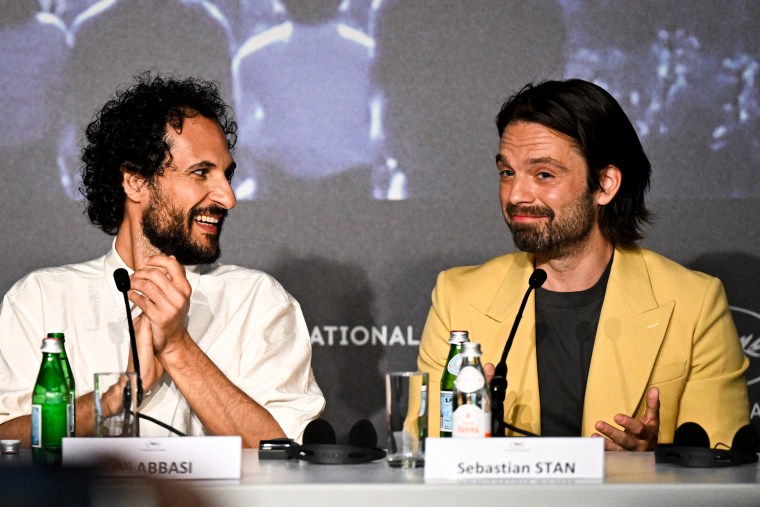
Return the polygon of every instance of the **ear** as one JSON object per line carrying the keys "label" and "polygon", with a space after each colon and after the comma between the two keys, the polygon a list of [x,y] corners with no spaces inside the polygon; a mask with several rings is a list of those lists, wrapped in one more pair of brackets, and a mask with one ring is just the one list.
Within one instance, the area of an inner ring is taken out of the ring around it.
{"label": "ear", "polygon": [[603,206],[609,204],[613,199],[619,190],[622,182],[622,174],[619,168],[613,165],[609,165],[600,172],[599,177],[599,187],[596,193],[596,200],[598,205]]}
{"label": "ear", "polygon": [[146,180],[142,177],[135,173],[127,171],[125,168],[122,168],[122,174],[123,178],[122,185],[128,200],[138,203],[144,199],[147,192],[147,187]]}

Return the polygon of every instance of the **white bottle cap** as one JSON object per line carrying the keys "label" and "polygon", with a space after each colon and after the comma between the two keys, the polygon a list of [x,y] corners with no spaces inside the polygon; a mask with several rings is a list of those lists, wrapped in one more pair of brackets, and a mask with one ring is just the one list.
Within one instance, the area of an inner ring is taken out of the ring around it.
{"label": "white bottle cap", "polygon": [[19,440],[0,440],[0,454],[17,454],[19,453],[21,441]]}
{"label": "white bottle cap", "polygon": [[62,345],[60,339],[56,338],[44,338],[42,341],[42,345],[41,349],[43,353],[62,353]]}
{"label": "white bottle cap", "polygon": [[448,342],[450,344],[458,344],[463,343],[469,341],[469,335],[468,331],[462,330],[452,330],[450,333],[450,338]]}
{"label": "white bottle cap", "polygon": [[481,355],[480,344],[476,342],[464,342],[463,345],[463,351],[462,353],[464,357],[480,357]]}

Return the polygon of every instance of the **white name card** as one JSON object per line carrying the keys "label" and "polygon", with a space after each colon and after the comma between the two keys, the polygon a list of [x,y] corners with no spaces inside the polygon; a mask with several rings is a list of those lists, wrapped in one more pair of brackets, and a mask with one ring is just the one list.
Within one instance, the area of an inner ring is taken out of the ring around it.
{"label": "white name card", "polygon": [[604,475],[604,439],[600,438],[511,438],[427,438],[426,443],[424,476],[426,481],[447,480],[514,479],[602,479]]}
{"label": "white name card", "polygon": [[99,474],[107,476],[144,476],[171,479],[241,479],[242,441],[240,436],[205,436],[201,437],[127,438],[63,438],[62,460],[63,466],[79,466],[94,467]]}

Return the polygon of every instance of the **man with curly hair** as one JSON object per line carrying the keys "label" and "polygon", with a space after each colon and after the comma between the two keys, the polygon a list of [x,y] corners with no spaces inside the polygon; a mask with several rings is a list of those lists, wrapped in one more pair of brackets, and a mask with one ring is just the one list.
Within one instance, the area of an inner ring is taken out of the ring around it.
{"label": "man with curly hair", "polygon": [[[31,394],[40,362],[39,341],[48,332],[65,332],[68,353],[80,395],[76,403],[77,437],[94,434],[93,372],[100,371],[125,371],[133,368],[123,301],[112,276],[115,269],[126,268],[131,275],[131,300],[141,373],[145,394],[139,411],[190,435],[242,435],[244,447],[256,447],[260,440],[286,436],[299,439],[307,423],[319,415],[325,402],[313,376],[309,335],[298,303],[269,275],[240,267],[215,264],[220,254],[219,239],[224,220],[237,201],[230,185],[236,165],[230,153],[235,144],[237,126],[214,83],[145,74],[138,76],[136,84],[116,94],[88,125],[81,187],[90,221],[115,238],[111,252],[94,261],[35,271],[14,285],[4,298],[0,314],[0,438],[18,438],[29,446],[31,429]],[[142,436],[168,436],[168,431],[143,419],[140,430]],[[122,401],[103,399],[105,410],[117,408]]]}

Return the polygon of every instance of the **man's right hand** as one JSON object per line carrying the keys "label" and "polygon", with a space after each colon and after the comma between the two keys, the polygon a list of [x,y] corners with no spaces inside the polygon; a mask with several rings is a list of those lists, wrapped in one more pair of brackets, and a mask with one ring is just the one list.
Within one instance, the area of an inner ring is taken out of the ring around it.
{"label": "man's right hand", "polygon": [[[164,373],[164,368],[158,360],[154,352],[152,331],[150,322],[143,314],[134,319],[135,334],[140,365],[140,375],[142,382],[144,391],[148,391],[160,380]],[[134,367],[131,346],[130,348],[127,371],[134,371]]]}

